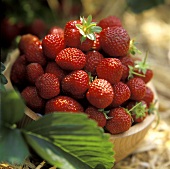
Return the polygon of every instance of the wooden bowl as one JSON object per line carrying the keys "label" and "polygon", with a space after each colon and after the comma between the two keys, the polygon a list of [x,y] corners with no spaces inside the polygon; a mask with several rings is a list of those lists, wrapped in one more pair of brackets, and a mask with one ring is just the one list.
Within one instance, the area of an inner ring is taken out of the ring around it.
{"label": "wooden bowl", "polygon": [[[127,131],[123,133],[115,135],[111,135],[110,141],[114,144],[115,158],[116,162],[117,162],[128,156],[128,155],[132,153],[144,138],[150,127],[155,118],[155,117],[154,113],[153,115],[150,115],[141,123],[136,124],[133,126]],[[6,85],[6,89],[13,89],[13,87],[10,80],[10,74],[12,66],[15,61],[19,55],[19,51],[20,50],[16,49],[8,56],[5,64],[6,68],[4,74],[6,77],[8,81],[8,82]],[[18,123],[19,127],[20,127],[27,124],[28,123],[33,120],[36,120],[41,117],[35,113],[27,107],[26,106],[25,115],[21,122]],[[148,85],[152,90],[154,93],[154,99],[158,99],[157,94],[152,83],[149,83]],[[158,107],[158,103],[156,106]]]}

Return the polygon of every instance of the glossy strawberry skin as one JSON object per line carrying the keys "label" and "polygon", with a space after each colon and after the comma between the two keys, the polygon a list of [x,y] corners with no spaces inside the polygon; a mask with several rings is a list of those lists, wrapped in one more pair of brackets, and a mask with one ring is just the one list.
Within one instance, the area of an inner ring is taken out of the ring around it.
{"label": "glossy strawberry skin", "polygon": [[66,70],[76,70],[83,69],[86,63],[86,55],[80,50],[76,48],[66,48],[64,49],[57,55],[55,60],[58,65],[63,69]]}
{"label": "glossy strawberry skin", "polygon": [[52,60],[55,60],[56,56],[59,52],[65,48],[64,39],[58,35],[54,34],[49,34],[45,36],[42,41],[43,52],[45,56],[46,56]]}
{"label": "glossy strawberry skin", "polygon": [[91,75],[95,75],[93,76],[97,75],[96,70],[97,65],[103,60],[101,59],[104,59],[103,55],[97,51],[93,50],[94,51],[89,51],[86,55],[86,64],[84,68],[84,70],[91,73]]}
{"label": "glossy strawberry skin", "polygon": [[122,133],[126,131],[131,127],[132,123],[131,116],[123,107],[121,107],[117,108],[111,109],[108,115],[111,118],[107,120],[105,127],[106,130],[108,131],[112,134],[117,134]]}
{"label": "glossy strawberry skin", "polygon": [[43,113],[43,109],[45,104],[45,100],[41,98],[38,94],[37,90],[35,86],[27,86],[21,93],[22,98],[23,98],[26,103],[27,106],[34,111],[38,113],[44,114]]}
{"label": "glossy strawberry skin", "polygon": [[61,85],[62,86],[62,90],[66,93],[70,94],[72,97],[77,98],[83,98],[85,94],[86,90],[87,91],[89,87],[89,77],[87,73],[85,71],[81,70],[77,70],[73,71],[69,74],[63,78]]}
{"label": "glossy strawberry skin", "polygon": [[119,82],[122,76],[123,71],[122,64],[119,59],[115,58],[104,58],[98,65],[96,69],[97,74],[98,78],[100,78],[104,79],[108,81],[112,84],[115,84]]}
{"label": "glossy strawberry skin", "polygon": [[86,114],[88,114],[88,117],[91,119],[95,120],[97,122],[98,126],[103,127],[106,125],[106,118],[103,112],[98,111],[98,109],[92,106],[89,106],[85,111]]}
{"label": "glossy strawberry skin", "polygon": [[138,78],[132,78],[126,83],[129,88],[131,92],[131,94],[130,99],[138,101],[142,100],[144,96],[146,91],[146,87],[145,83],[142,79]]}
{"label": "glossy strawberry skin", "polygon": [[58,96],[56,97],[51,99],[47,101],[45,108],[45,114],[55,112],[69,112],[76,113],[83,112],[84,110],[83,108],[77,101],[70,97],[66,96]]}
{"label": "glossy strawberry skin", "polygon": [[113,89],[111,85],[107,80],[101,79],[95,79],[90,85],[88,90],[86,94],[86,97],[89,102],[94,106],[98,108],[105,108],[110,105],[113,100],[114,94]]}
{"label": "glossy strawberry skin", "polygon": [[100,34],[99,33],[95,33],[96,39],[97,40],[93,41],[92,50],[100,51],[99,50],[101,49],[100,38]]}
{"label": "glossy strawberry skin", "polygon": [[45,69],[45,73],[50,73],[55,75],[59,80],[61,83],[61,80],[65,77],[67,73],[57,65],[55,61],[49,61],[47,64],[46,68]]}
{"label": "glossy strawberry skin", "polygon": [[99,21],[98,26],[102,27],[102,29],[104,29],[108,27],[118,26],[122,26],[122,24],[120,20],[120,19],[115,16],[109,16],[105,18],[104,18]]}
{"label": "glossy strawberry skin", "polygon": [[147,86],[146,87],[146,91],[144,96],[142,100],[146,102],[147,106],[149,107],[151,103],[152,103],[154,98],[154,94],[152,90],[150,90],[152,89]]}
{"label": "glossy strawberry skin", "polygon": [[50,99],[56,96],[60,93],[60,84],[58,79],[54,74],[46,73],[42,75],[36,80],[35,85],[38,91],[38,93],[42,98],[46,99]]}
{"label": "glossy strawberry skin", "polygon": [[129,87],[124,83],[123,82],[119,82],[115,84],[113,85],[112,85],[114,92],[114,98],[112,102],[109,106],[109,107],[114,108],[112,107],[117,107],[119,106],[129,99],[131,94]]}
{"label": "glossy strawberry skin", "polygon": [[48,33],[49,34],[54,34],[58,35],[63,38],[64,38],[64,29],[60,27],[56,26],[52,26],[54,27],[51,27]]}
{"label": "glossy strawberry skin", "polygon": [[116,57],[124,56],[128,53],[130,41],[130,38],[127,32],[124,28],[120,27],[109,27],[101,31],[100,36],[100,41],[102,48],[105,52],[111,56],[118,56]]}
{"label": "glossy strawberry skin", "polygon": [[28,80],[31,84],[35,84],[36,79],[43,74],[44,74],[44,71],[41,65],[37,63],[31,63],[27,65],[26,69],[27,77]]}

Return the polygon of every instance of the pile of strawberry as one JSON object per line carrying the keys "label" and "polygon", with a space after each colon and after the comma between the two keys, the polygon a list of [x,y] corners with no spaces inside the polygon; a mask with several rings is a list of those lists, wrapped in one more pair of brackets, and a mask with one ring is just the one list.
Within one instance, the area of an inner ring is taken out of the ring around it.
{"label": "pile of strawberry", "polygon": [[150,112],[154,96],[153,91],[145,85],[153,78],[153,73],[146,62],[147,54],[144,59],[137,58],[133,56],[137,50],[127,31],[123,27],[121,22],[116,16],[110,16],[103,19],[98,22],[93,22],[90,15],[86,20],[84,17],[79,20],[72,20],[66,23],[64,29],[57,27],[52,27],[47,35],[41,40],[30,34],[23,35],[20,40],[19,45],[20,55],[13,65],[11,72],[11,80],[13,85],[17,87],[26,103],[27,106],[35,112],[43,115],[54,112],[88,113],[89,118],[96,120],[99,126],[104,128],[108,132],[115,134],[121,133],[126,131],[133,125],[143,121]]}

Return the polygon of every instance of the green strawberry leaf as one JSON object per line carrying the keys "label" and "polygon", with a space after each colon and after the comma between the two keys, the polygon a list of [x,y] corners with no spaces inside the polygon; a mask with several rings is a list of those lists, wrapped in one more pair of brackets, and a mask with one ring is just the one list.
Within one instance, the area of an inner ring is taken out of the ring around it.
{"label": "green strawberry leaf", "polygon": [[16,129],[11,129],[6,127],[2,127],[1,125],[0,142],[0,163],[3,162],[9,163],[10,164],[14,164],[21,165],[29,155],[29,151],[24,139],[23,138],[21,133],[20,130]]}
{"label": "green strawberry leaf", "polygon": [[[114,156],[113,148],[113,144],[109,140],[110,135],[105,133],[103,129],[97,126],[97,123],[92,120],[88,119],[87,115],[83,114],[75,113],[66,113],[60,112],[49,114],[44,116],[37,121],[32,122],[24,128],[24,133],[25,137],[30,145],[37,153],[51,164],[54,165],[58,165],[62,168],[64,168],[66,163],[68,164],[68,168],[81,168],[85,167],[90,168],[94,168],[98,165],[103,166],[107,169],[110,169],[113,165],[114,161],[113,154]],[[52,154],[56,154],[55,160],[51,159],[53,158],[47,150],[49,150]],[[44,149],[46,150],[42,150],[41,146],[35,146],[42,144]],[[80,165],[84,167],[76,167],[77,165]],[[51,150],[50,147],[56,147]],[[61,158],[57,158],[58,155]]]}
{"label": "green strawberry leaf", "polygon": [[2,74],[0,74],[1,83],[3,84],[7,84],[8,82],[8,81],[4,75]]}

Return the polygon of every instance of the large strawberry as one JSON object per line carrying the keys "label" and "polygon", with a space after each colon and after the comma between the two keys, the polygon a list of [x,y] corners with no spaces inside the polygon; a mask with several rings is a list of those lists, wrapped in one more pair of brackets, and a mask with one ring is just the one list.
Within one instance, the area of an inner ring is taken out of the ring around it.
{"label": "large strawberry", "polygon": [[141,99],[146,102],[147,106],[149,107],[151,103],[152,103],[154,98],[154,94],[151,88],[147,86],[146,87],[146,91],[144,97]]}
{"label": "large strawberry", "polygon": [[132,78],[126,83],[129,88],[131,92],[131,94],[130,99],[138,101],[142,100],[145,95],[146,90],[146,86],[144,81],[140,78]]}
{"label": "large strawberry", "polygon": [[43,38],[42,43],[43,51],[44,55],[53,60],[55,60],[56,56],[59,52],[65,48],[64,39],[58,35],[56,34],[49,34],[47,35]]}
{"label": "large strawberry", "polygon": [[46,113],[59,112],[73,112],[71,113],[79,112],[83,112],[84,110],[83,108],[77,101],[70,97],[66,96],[58,96],[56,97],[55,97],[47,101],[45,108],[45,113],[48,114]]}
{"label": "large strawberry", "polygon": [[123,56],[127,55],[128,51],[129,51],[130,39],[130,38],[127,32],[124,28],[120,27],[109,27],[107,28],[102,30],[100,34],[100,40],[101,46],[104,51],[111,56]]}
{"label": "large strawberry", "polygon": [[118,83],[120,80],[122,76],[123,71],[122,64],[119,59],[115,58],[104,58],[98,65],[96,69],[97,74],[98,78],[106,79],[108,81],[112,84]]}
{"label": "large strawberry", "polygon": [[111,104],[113,100],[114,96],[114,92],[112,87],[110,83],[106,80],[102,79],[95,79],[90,85],[90,86],[86,94],[87,100],[94,106],[98,108],[105,108]]}
{"label": "large strawberry", "polygon": [[57,55],[55,60],[56,62],[62,69],[67,70],[76,70],[84,68],[84,67],[86,63],[86,55],[80,50],[76,48],[66,48],[64,49]]}
{"label": "large strawberry", "polygon": [[84,68],[84,70],[91,73],[91,75],[95,75],[93,76],[97,75],[96,70],[97,65],[101,62],[103,58],[104,58],[102,54],[97,51],[93,50],[94,51],[89,51],[86,55],[86,64]]}
{"label": "large strawberry", "polygon": [[105,127],[105,129],[111,133],[112,134],[117,134],[122,133],[126,131],[131,127],[132,123],[131,115],[130,114],[125,108],[121,107],[117,108],[111,109],[108,115],[110,117],[107,121]]}
{"label": "large strawberry", "polygon": [[36,80],[35,84],[38,91],[38,93],[42,98],[47,99],[51,99],[53,97],[57,96],[60,92],[60,84],[58,79],[54,74],[48,73],[46,73],[42,75]]}
{"label": "large strawberry", "polygon": [[89,77],[87,73],[85,71],[81,70],[76,70],[74,71],[73,71],[69,74],[63,78],[61,85],[62,85],[62,90],[66,93],[70,94],[72,97],[77,98],[83,98],[85,94],[85,93],[89,87]]}
{"label": "large strawberry", "polygon": [[95,40],[95,32],[98,33],[102,30],[101,29],[98,25],[97,27],[95,22],[92,22],[92,18],[90,14],[87,19],[80,17],[80,20],[73,20],[66,23],[64,30],[64,35],[65,43],[67,47],[73,47],[81,49],[83,51],[87,51],[91,49],[93,45],[93,41]]}
{"label": "large strawberry", "polygon": [[103,112],[102,112],[98,109],[97,108],[92,106],[88,106],[86,110],[85,111],[86,114],[88,114],[88,117],[91,119],[95,120],[98,124],[98,126],[103,127],[105,126],[106,122],[106,117]]}

